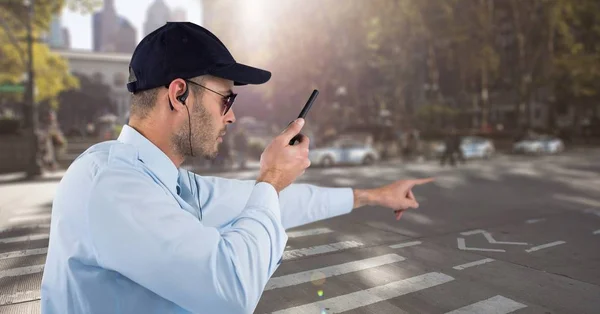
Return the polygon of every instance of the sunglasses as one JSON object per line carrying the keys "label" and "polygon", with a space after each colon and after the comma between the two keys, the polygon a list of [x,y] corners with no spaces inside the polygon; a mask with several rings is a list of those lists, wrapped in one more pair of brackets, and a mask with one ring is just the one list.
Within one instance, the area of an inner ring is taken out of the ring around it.
{"label": "sunglasses", "polygon": [[204,86],[192,81],[188,80],[185,81],[187,82],[197,86],[201,87],[212,92],[221,96],[222,98],[222,115],[225,115],[229,111],[233,104],[237,95],[237,94],[233,93],[233,92],[228,95],[224,95],[207,87]]}

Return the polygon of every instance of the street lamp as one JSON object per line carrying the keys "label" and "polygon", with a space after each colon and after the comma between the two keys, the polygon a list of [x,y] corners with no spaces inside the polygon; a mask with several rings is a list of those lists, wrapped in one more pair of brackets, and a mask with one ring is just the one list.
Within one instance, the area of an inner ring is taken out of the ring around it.
{"label": "street lamp", "polygon": [[30,159],[27,171],[27,177],[32,178],[41,175],[42,173],[41,161],[39,157],[39,142],[38,135],[39,121],[37,104],[35,102],[35,77],[33,65],[33,44],[34,40],[33,35],[34,5],[34,0],[25,0],[24,4],[27,8],[27,19],[26,23],[27,33],[27,52],[28,56],[27,61],[27,69],[28,77],[25,98],[25,102],[26,106],[29,106],[30,119],[29,127],[32,143]]}

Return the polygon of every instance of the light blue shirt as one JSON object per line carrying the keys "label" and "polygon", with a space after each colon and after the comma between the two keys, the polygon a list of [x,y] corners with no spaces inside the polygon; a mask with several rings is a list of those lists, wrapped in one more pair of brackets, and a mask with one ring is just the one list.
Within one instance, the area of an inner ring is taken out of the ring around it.
{"label": "light blue shirt", "polygon": [[49,248],[42,282],[41,299],[42,314],[84,313],[89,314],[152,313],[251,313],[255,308],[267,282],[279,265],[287,240],[285,229],[351,212],[353,205],[353,196],[351,188],[326,188],[305,184],[292,184],[278,195],[270,184],[197,175],[176,167],[162,151],[134,129],[125,125],[118,139],[94,145],[72,163],[58,186],[53,204]]}

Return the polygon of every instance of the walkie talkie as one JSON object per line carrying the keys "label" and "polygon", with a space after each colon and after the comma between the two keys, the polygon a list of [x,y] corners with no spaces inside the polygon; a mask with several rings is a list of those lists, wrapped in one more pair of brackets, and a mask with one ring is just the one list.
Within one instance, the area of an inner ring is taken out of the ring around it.
{"label": "walkie talkie", "polygon": [[[302,118],[306,119],[306,117],[312,105],[317,97],[319,93],[319,91],[315,89],[313,91],[305,105],[299,115],[298,118]],[[289,145],[295,145],[298,141],[300,137],[300,134],[299,134],[295,136],[290,140]]]}

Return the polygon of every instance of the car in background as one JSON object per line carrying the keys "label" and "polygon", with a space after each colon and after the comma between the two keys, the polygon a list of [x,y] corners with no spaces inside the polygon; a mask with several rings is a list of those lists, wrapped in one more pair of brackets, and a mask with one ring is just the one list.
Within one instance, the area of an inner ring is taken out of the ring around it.
{"label": "car in background", "polygon": [[553,136],[545,135],[540,135],[526,138],[522,140],[516,142],[513,146],[513,152],[519,154],[532,154],[536,155],[543,154],[555,154],[564,151],[565,147],[563,141],[559,138]]}
{"label": "car in background", "polygon": [[[472,159],[479,158],[488,159],[494,156],[496,150],[492,140],[481,137],[475,136],[465,136],[467,137],[462,137],[460,146],[463,153],[465,159]],[[446,149],[444,142],[440,141],[431,144],[433,153],[437,157],[441,157]]]}
{"label": "car in background", "polygon": [[379,154],[375,148],[361,141],[349,139],[337,139],[339,140],[334,140],[320,147],[311,148],[309,152],[309,158],[313,166],[329,167],[337,165],[369,165],[377,162],[380,158]]}

